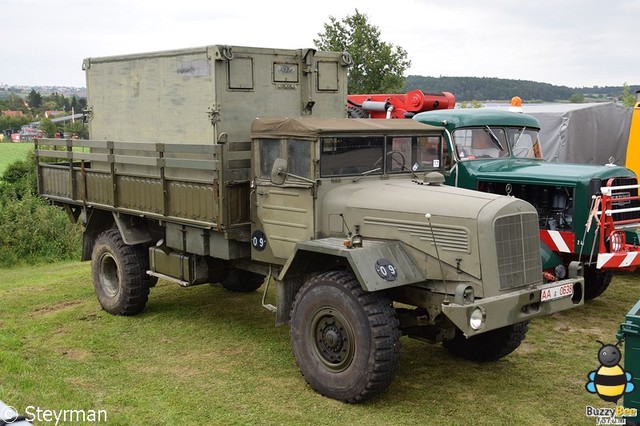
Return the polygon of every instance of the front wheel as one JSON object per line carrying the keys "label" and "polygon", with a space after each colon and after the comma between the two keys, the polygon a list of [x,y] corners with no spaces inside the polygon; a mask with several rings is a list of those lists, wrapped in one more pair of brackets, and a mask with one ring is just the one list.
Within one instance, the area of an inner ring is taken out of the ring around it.
{"label": "front wheel", "polygon": [[148,299],[150,281],[147,276],[145,266],[148,261],[144,257],[144,251],[140,250],[135,247],[125,244],[117,229],[110,229],[100,234],[94,244],[91,261],[92,279],[96,295],[103,309],[108,312],[115,315],[134,315],[140,313],[144,308]]}
{"label": "front wheel", "polygon": [[399,324],[389,300],[377,294],[364,292],[353,273],[346,271],[332,271],[315,276],[305,283],[296,296],[291,312],[291,342],[296,361],[304,378],[314,390],[326,396],[346,402],[359,402],[387,388],[395,376],[399,364],[400,338]]}
{"label": "front wheel", "polygon": [[451,353],[471,361],[482,362],[493,361],[501,358],[511,353],[518,348],[524,339],[528,329],[529,321],[525,321],[504,327],[473,336],[467,339],[458,328],[454,339],[444,341],[443,346]]}
{"label": "front wheel", "polygon": [[612,272],[607,270],[608,271],[599,270],[592,266],[588,266],[584,268],[585,291],[585,295],[584,297],[585,301],[592,300],[601,295],[608,287],[612,279]]}

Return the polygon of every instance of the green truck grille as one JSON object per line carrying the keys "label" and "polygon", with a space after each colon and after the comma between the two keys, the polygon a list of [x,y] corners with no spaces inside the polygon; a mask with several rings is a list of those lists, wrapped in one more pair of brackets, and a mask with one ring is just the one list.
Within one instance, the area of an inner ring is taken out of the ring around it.
{"label": "green truck grille", "polygon": [[498,270],[500,289],[504,290],[534,284],[540,281],[542,274],[538,225],[538,219],[535,213],[505,216],[497,218],[494,225],[498,264]]}

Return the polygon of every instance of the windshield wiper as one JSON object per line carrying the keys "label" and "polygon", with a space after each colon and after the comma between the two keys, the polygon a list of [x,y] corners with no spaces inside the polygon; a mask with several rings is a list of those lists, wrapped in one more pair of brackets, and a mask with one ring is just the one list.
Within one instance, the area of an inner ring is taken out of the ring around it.
{"label": "windshield wiper", "polygon": [[526,129],[526,127],[523,127],[520,131],[513,145],[513,147],[517,146],[520,139]]}
{"label": "windshield wiper", "polygon": [[487,130],[490,135],[492,141],[501,151],[505,151],[499,140],[499,139],[488,125],[486,126],[485,126]]}
{"label": "windshield wiper", "polygon": [[372,169],[361,173],[361,176],[357,177],[353,179],[353,182],[356,182],[362,178],[372,173],[382,170],[381,166],[376,168]]}

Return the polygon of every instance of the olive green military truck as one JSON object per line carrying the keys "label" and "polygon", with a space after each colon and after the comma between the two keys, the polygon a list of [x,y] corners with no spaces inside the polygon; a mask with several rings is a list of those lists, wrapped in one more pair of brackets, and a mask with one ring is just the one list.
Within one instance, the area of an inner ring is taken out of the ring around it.
{"label": "olive green military truck", "polygon": [[[445,128],[406,120],[347,120],[344,105],[349,55],[341,53],[220,46],[84,60],[87,79],[89,140],[37,140],[39,194],[65,208],[70,218],[84,225],[83,260],[91,260],[93,284],[100,306],[114,315],[133,315],[142,312],[158,277],[185,286],[219,282],[230,291],[253,291],[263,286],[263,305],[275,312],[276,324],[290,324],[292,350],[305,380],[319,393],[347,402],[358,402],[388,387],[398,369],[401,334],[433,343],[442,342],[452,353],[474,360],[493,360],[513,352],[524,338],[530,319],[582,305],[584,291],[581,264],[571,263],[567,280],[543,284],[536,210],[526,200],[446,186],[441,172]],[[214,290],[211,297],[225,297]]]}

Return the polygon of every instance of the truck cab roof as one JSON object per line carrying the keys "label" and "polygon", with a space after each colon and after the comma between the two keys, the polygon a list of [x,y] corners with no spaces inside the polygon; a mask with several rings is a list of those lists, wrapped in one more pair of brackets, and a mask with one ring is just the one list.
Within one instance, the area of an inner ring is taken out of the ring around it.
{"label": "truck cab roof", "polygon": [[254,120],[251,129],[251,138],[277,138],[294,137],[302,139],[314,140],[322,135],[331,134],[361,134],[365,133],[376,134],[403,134],[429,131],[430,130],[441,131],[443,126],[427,125],[411,120],[380,120],[358,119],[326,119],[304,118],[259,119]]}
{"label": "truck cab roof", "polygon": [[497,125],[504,126],[525,127],[540,128],[538,120],[530,115],[495,109],[487,108],[482,108],[478,109],[452,109],[428,111],[417,114],[413,119],[421,123],[446,127],[450,132],[454,129],[464,127],[487,126],[493,126]]}

